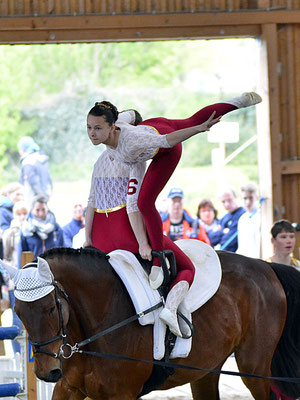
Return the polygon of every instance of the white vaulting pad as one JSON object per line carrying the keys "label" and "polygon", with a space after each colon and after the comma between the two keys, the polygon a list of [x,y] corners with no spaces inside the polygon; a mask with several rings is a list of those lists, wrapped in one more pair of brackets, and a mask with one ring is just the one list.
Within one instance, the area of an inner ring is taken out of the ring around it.
{"label": "white vaulting pad", "polygon": [[222,272],[219,258],[216,252],[212,248],[212,247],[203,242],[193,239],[183,239],[175,242],[178,247],[188,256],[195,266],[195,278],[185,298],[181,304],[191,313],[207,302],[216,292],[220,284],[222,276]]}
{"label": "white vaulting pad", "polygon": [[[193,263],[195,267],[195,277],[187,295],[179,307],[179,309],[191,322],[191,313],[200,307],[214,295],[220,285],[221,279],[221,268],[219,259],[215,251],[208,245],[200,241],[192,239],[183,239],[175,243],[186,253]],[[161,301],[158,291],[151,288],[148,281],[148,276],[134,255],[128,251],[122,250],[116,250],[108,254],[110,257],[109,262],[120,277],[126,287],[131,298],[137,313],[144,311]],[[154,324],[153,337],[154,348],[153,353],[154,358],[158,360],[163,359],[165,351],[164,342],[166,327],[159,318],[159,314],[163,308],[158,309],[138,319],[141,325]],[[190,351],[192,343],[192,338],[188,339],[177,338],[175,346],[169,358],[187,357]],[[186,325],[182,324],[180,319],[180,325],[184,331]]]}
{"label": "white vaulting pad", "polygon": [[[148,281],[148,276],[134,255],[128,251],[122,250],[116,250],[109,253],[110,258],[109,261],[113,268],[119,276],[127,289],[137,313],[144,311],[162,301],[158,291],[151,288]],[[164,339],[166,328],[165,324],[159,319],[159,314],[163,308],[161,307],[138,319],[141,325],[154,324],[153,333],[153,357],[158,360],[163,358],[165,351]]]}
{"label": "white vaulting pad", "polygon": [[[131,298],[137,313],[144,311],[161,301],[158,291],[151,288],[148,281],[148,276],[132,252],[124,250],[115,250],[108,254],[109,256],[109,262],[119,276],[126,287]],[[155,313],[158,314],[162,310],[160,309],[145,315],[139,319],[140,324],[143,325],[154,324],[155,320]]]}

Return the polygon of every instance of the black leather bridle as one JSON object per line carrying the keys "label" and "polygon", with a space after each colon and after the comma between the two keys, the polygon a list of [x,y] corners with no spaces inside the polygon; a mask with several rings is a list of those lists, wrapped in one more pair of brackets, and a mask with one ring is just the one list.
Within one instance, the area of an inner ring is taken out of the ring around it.
{"label": "black leather bridle", "polygon": [[[62,302],[59,296],[58,292],[61,292],[66,301],[70,304],[68,296],[64,289],[59,286],[56,281],[54,281],[48,285],[54,285],[56,306],[57,306],[60,326],[59,329],[58,334],[54,337],[44,341],[34,341],[28,336],[28,340],[31,344],[33,348],[33,353],[35,354],[39,353],[46,354],[55,358],[62,358],[66,359],[71,358],[74,353],[85,353],[80,348],[113,331],[134,321],[139,318],[141,318],[145,315],[163,306],[164,302],[163,297],[160,302],[144,311],[136,314],[114,325],[113,326],[98,333],[89,338],[77,343],[73,346],[68,343],[67,342],[66,326],[65,326],[63,317],[62,308]],[[51,352],[42,348],[58,340],[62,340],[62,344],[59,349],[58,353]],[[45,286],[41,286],[33,288],[31,290],[40,288]]]}
{"label": "black leather bridle", "polygon": [[[59,325],[60,325],[58,333],[56,336],[47,340],[38,342],[39,341],[33,341],[29,336],[28,339],[29,343],[32,345],[34,354],[41,353],[46,354],[55,358],[59,358],[61,355],[65,358],[69,357],[64,355],[64,346],[70,346],[67,342],[66,327],[64,323],[63,315],[62,310],[62,302],[59,296],[58,292],[61,292],[66,301],[69,303],[69,299],[67,294],[64,289],[59,286],[55,280],[50,284],[54,286],[55,294],[55,300],[58,312],[59,318]],[[42,348],[43,347],[59,340],[62,340],[62,345],[61,345],[58,353],[51,352]]]}

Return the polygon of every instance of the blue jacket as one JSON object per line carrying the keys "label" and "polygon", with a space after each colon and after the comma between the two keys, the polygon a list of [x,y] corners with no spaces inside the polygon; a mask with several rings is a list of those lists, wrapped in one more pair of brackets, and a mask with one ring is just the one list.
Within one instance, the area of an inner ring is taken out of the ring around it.
{"label": "blue jacket", "polygon": [[35,258],[45,251],[55,247],[60,247],[64,246],[63,232],[60,226],[56,222],[56,230],[49,234],[48,239],[43,240],[35,233],[31,236],[25,237],[21,231],[20,237],[20,241],[18,247],[18,260],[19,264],[18,267],[20,268],[21,253],[24,251],[29,251],[33,252]]}
{"label": "blue jacket", "polygon": [[234,252],[237,250],[238,245],[238,241],[236,233],[237,229],[238,221],[241,215],[245,213],[245,209],[242,207],[240,207],[233,212],[234,213],[229,213],[225,214],[223,218],[219,222],[221,229],[217,231],[212,231],[206,232],[209,238],[213,247],[217,245],[217,244],[224,245],[229,239],[233,237],[233,240],[229,243],[226,246],[223,250]]}
{"label": "blue jacket", "polygon": [[21,170],[20,183],[24,185],[24,193],[26,201],[30,204],[33,198],[37,195],[44,195],[47,199],[51,196],[52,190],[52,182],[49,171],[48,162],[48,156],[37,151],[25,154],[21,160]]}
{"label": "blue jacket", "polygon": [[82,226],[82,222],[81,220],[77,220],[73,218],[70,222],[63,227],[62,227],[64,239],[64,245],[67,247],[72,247],[72,244],[73,238],[80,230]]}
{"label": "blue jacket", "polygon": [[10,227],[11,220],[13,219],[13,204],[10,199],[5,196],[0,196],[0,233],[3,232]]}

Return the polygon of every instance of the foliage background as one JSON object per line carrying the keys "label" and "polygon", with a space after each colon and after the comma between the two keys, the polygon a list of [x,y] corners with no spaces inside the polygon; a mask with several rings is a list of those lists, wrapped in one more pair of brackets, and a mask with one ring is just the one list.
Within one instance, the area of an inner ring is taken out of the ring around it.
{"label": "foliage background", "polygon": [[[30,134],[50,158],[51,173],[55,183],[64,182],[89,181],[93,165],[103,147],[93,148],[86,135],[86,114],[96,101],[107,99],[116,104],[119,110],[130,108],[137,108],[144,118],[158,116],[181,118],[189,116],[205,105],[234,97],[242,92],[256,89],[256,80],[258,44],[254,39],[232,39],[228,40],[204,40],[81,44],[0,46],[0,74],[1,78],[0,93],[0,185],[18,179],[20,170],[17,143],[20,137]],[[207,142],[207,134],[202,134],[185,143],[180,168],[209,167],[211,162],[211,150],[219,145]],[[240,142],[225,145],[227,156],[256,133],[255,108],[242,109],[223,118],[227,121],[238,121],[240,125]],[[256,166],[256,145],[255,142],[230,163],[249,172],[240,179],[257,180],[257,170],[246,166]],[[193,188],[182,182],[189,198]],[[188,174],[193,175],[190,168]]]}

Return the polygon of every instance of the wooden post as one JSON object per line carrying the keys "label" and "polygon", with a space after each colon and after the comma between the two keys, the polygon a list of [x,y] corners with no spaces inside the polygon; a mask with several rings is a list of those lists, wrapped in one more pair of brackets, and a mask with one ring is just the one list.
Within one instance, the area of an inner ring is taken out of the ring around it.
{"label": "wooden post", "polygon": [[[37,400],[37,387],[36,389],[37,383],[37,379],[34,373],[33,368],[34,359],[33,356],[31,346],[28,341],[28,335],[26,331],[26,353],[27,375],[27,393],[28,395],[27,399],[30,400]],[[21,265],[22,267],[26,264],[30,262],[34,259],[34,254],[31,252],[22,252],[21,255]],[[24,326],[23,329],[25,329]]]}
{"label": "wooden post", "polygon": [[270,230],[273,224],[273,221],[280,218],[282,211],[282,194],[280,156],[280,126],[279,103],[278,65],[277,38],[277,24],[267,24],[262,26],[261,46],[260,57],[261,62],[260,71],[260,86],[259,93],[261,93],[264,101],[257,107],[258,155],[260,194],[268,199],[262,207],[261,233],[262,243],[262,258],[268,258],[273,252],[270,237]]}

